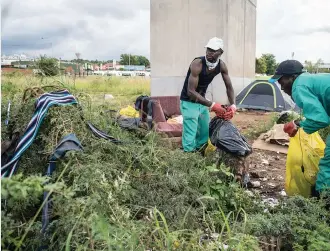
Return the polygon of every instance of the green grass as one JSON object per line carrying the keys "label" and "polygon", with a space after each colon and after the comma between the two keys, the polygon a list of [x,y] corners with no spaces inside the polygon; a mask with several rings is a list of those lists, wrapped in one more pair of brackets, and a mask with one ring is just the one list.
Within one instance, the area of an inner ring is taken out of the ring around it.
{"label": "green grass", "polygon": [[[73,90],[79,93],[86,93],[94,104],[100,104],[117,109],[124,106],[133,104],[137,96],[142,95],[150,95],[150,79],[146,78],[132,78],[116,77],[94,76],[90,76],[83,78],[75,78],[65,76],[59,77],[47,77],[43,78],[31,76],[25,76],[18,74],[6,74],[2,79],[1,92],[4,99],[11,98],[22,93],[26,88],[54,85]],[[106,98],[110,93],[114,98],[112,99]]]}
{"label": "green grass", "polygon": [[[25,88],[55,84],[69,89],[82,105],[84,117],[109,134],[127,143],[119,146],[102,139],[96,139],[86,127],[76,106],[52,107],[47,114],[34,142],[22,156],[19,163],[18,173],[10,179],[2,179],[1,186],[2,201],[1,206],[2,249],[13,250],[35,250],[42,245],[48,245],[48,250],[201,250],[217,250],[225,245],[229,246],[229,250],[262,250],[271,238],[282,239],[282,250],[330,250],[330,227],[327,221],[330,217],[329,212],[325,209],[323,200],[319,201],[297,197],[281,200],[279,206],[271,207],[263,204],[259,195],[250,195],[236,183],[232,181],[224,166],[215,168],[213,156],[205,158],[196,153],[185,153],[178,149],[171,150],[160,144],[159,136],[152,131],[143,137],[134,133],[122,130],[106,111],[110,109],[131,103],[136,96],[150,93],[149,80],[99,77],[90,77],[85,79],[53,78],[40,79],[32,77],[7,76],[2,79],[2,140],[9,139],[10,134],[16,129],[24,130],[34,111],[35,98],[30,98],[23,102],[22,97]],[[66,157],[58,163],[54,175],[49,179],[43,176],[50,155],[63,136],[73,132],[84,146],[84,152],[69,152]],[[40,234],[42,197],[45,190],[51,193],[53,204],[51,223],[45,236]],[[12,107],[9,126],[3,125],[6,114],[6,102],[9,97],[12,101]],[[104,94],[112,94],[115,98],[110,100],[104,99]]]}
{"label": "green grass", "polygon": [[133,78],[111,77],[103,77],[92,76],[82,79],[77,79],[74,84],[75,88],[80,91],[90,93],[108,93],[116,95],[122,95],[127,96],[138,95],[144,93],[150,95],[150,79],[144,78]]}
{"label": "green grass", "polygon": [[30,75],[10,74],[5,74],[2,77],[3,86],[2,84],[2,92],[6,94],[6,93],[10,92],[11,93],[17,89],[22,90],[26,88],[34,86],[47,85],[61,84],[68,87],[75,88],[76,90],[91,93],[107,93],[123,95],[134,95],[142,92],[149,93],[150,91],[150,79],[137,77],[135,78],[113,77],[101,76],[89,76],[82,78],[75,78],[66,76],[46,77],[38,77]]}
{"label": "green grass", "polygon": [[271,77],[272,76],[256,76],[256,80],[269,80]]}

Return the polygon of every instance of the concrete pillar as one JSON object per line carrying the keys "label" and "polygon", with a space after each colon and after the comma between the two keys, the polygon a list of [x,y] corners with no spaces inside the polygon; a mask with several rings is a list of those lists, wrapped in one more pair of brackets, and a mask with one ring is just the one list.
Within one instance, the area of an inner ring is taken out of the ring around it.
{"label": "concrete pillar", "polygon": [[[170,95],[180,95],[184,80],[190,64],[195,57],[206,55],[204,47],[209,39],[215,36],[222,38],[224,41],[224,53],[221,59],[226,63],[235,91],[235,95],[255,78],[256,28],[256,0],[151,0],[151,31],[151,95],[155,96]],[[208,90],[207,97],[217,102],[226,103],[228,102],[226,90],[220,73],[213,81]]]}

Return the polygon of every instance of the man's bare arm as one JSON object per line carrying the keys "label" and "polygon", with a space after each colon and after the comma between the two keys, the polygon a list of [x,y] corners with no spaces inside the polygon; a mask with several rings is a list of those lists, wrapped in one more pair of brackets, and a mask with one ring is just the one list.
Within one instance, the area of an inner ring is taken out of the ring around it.
{"label": "man's bare arm", "polygon": [[199,75],[202,69],[202,63],[200,59],[197,59],[192,62],[190,67],[191,73],[188,79],[188,89],[187,93],[190,99],[191,100],[201,104],[205,106],[210,107],[212,104],[212,102],[207,100],[196,91],[198,84],[199,79]]}
{"label": "man's bare arm", "polygon": [[231,105],[234,104],[235,104],[234,90],[232,85],[231,80],[229,76],[228,71],[226,64],[222,61],[220,61],[220,66],[222,77],[224,81],[226,87],[227,93],[228,98]]}

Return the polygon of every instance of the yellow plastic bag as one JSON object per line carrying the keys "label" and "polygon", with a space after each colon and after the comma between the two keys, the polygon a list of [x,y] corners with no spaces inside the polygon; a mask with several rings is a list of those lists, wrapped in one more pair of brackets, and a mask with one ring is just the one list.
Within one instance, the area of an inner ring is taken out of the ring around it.
{"label": "yellow plastic bag", "polygon": [[213,152],[217,149],[211,142],[209,138],[208,140],[208,145],[206,149],[205,150],[205,156],[207,156]]}
{"label": "yellow plastic bag", "polygon": [[130,117],[139,117],[139,112],[135,110],[135,108],[131,106],[127,106],[126,108],[122,108],[119,113],[121,115],[127,116]]}
{"label": "yellow plastic bag", "polygon": [[317,132],[310,134],[305,133],[301,127],[295,136],[295,137],[290,138],[289,146],[286,164],[286,172],[285,189],[286,193],[290,196],[295,195],[300,195],[306,197],[311,197],[311,187],[315,185],[317,173],[318,173],[319,169],[318,165],[320,160],[324,155],[325,143]]}

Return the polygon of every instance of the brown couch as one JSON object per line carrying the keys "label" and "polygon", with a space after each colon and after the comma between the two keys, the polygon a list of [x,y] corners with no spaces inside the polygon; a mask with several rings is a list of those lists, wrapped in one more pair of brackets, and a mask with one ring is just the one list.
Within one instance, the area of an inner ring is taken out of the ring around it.
{"label": "brown couch", "polygon": [[[181,115],[180,106],[180,96],[153,96],[149,98],[153,100],[152,108],[153,110],[153,116],[152,118],[154,126],[154,130],[160,133],[165,134],[167,138],[172,138],[171,141],[181,144],[182,128],[182,124],[172,124],[167,122],[167,119],[172,118],[170,117]],[[147,122],[147,111],[148,111],[147,107],[148,101],[144,100],[142,103],[141,112],[141,118],[142,122]]]}

